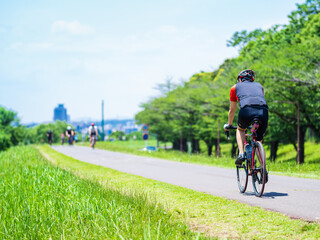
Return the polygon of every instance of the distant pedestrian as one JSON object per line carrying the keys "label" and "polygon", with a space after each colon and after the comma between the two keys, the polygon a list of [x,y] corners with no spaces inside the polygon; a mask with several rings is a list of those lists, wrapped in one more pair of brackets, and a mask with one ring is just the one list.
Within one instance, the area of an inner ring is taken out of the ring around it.
{"label": "distant pedestrian", "polygon": [[71,141],[73,145],[75,142],[75,137],[76,133],[75,130],[72,129],[71,132]]}
{"label": "distant pedestrian", "polygon": [[65,135],[62,131],[61,136],[61,145],[63,145],[65,140]]}
{"label": "distant pedestrian", "polygon": [[51,128],[50,130],[49,128],[49,131],[47,133],[48,141],[49,145],[52,145],[53,135]]}

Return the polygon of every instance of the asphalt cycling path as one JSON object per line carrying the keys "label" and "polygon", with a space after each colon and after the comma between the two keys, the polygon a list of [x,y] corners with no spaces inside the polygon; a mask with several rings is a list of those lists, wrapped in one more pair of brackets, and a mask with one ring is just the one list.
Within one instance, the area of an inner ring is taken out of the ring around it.
{"label": "asphalt cycling path", "polygon": [[70,146],[52,146],[52,148],[66,155],[82,161],[115,169],[119,171],[141,176],[147,178],[156,180],[217,196],[223,197],[266,209],[274,211],[280,212],[291,217],[320,222],[320,180],[297,178],[273,175],[269,174],[269,181],[266,185],[263,196],[259,198],[255,196],[252,186],[251,177],[249,176],[248,188],[245,194],[239,193],[236,178],[236,169],[228,169],[185,163],[171,161],[160,159],[144,157],[127,154],[96,149],[92,149],[88,147]]}

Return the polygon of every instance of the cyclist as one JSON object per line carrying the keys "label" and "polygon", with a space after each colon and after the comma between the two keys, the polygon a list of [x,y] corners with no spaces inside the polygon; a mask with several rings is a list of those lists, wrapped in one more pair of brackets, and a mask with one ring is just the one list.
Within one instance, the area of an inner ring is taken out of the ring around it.
{"label": "cyclist", "polygon": [[66,136],[68,137],[68,141],[69,145],[72,145],[72,131],[71,126],[68,126],[66,132]]}
{"label": "cyclist", "polygon": [[236,110],[237,102],[238,100],[240,104],[240,110],[238,116],[238,124],[236,136],[239,150],[239,154],[235,162],[236,166],[240,166],[245,159],[244,150],[245,135],[245,131],[252,123],[253,119],[259,119],[259,127],[257,131],[257,140],[262,141],[265,132],[268,124],[268,107],[265,100],[264,95],[264,90],[261,84],[254,82],[255,78],[255,74],[253,70],[248,69],[241,71],[238,75],[237,79],[237,83],[232,87],[230,93],[230,105],[228,117],[228,122],[224,126],[225,131],[229,131],[229,129],[232,125]]}
{"label": "cyclist", "polygon": [[61,145],[63,145],[65,140],[65,135],[63,131],[61,134]]}
{"label": "cyclist", "polygon": [[48,133],[47,131],[48,142],[51,146],[52,144],[53,134],[51,129],[49,129]]}
{"label": "cyclist", "polygon": [[[93,122],[89,128],[89,133],[90,143],[90,147],[95,144],[95,141],[98,134],[97,128],[94,124]],[[94,141],[93,145],[92,143],[92,137]]]}

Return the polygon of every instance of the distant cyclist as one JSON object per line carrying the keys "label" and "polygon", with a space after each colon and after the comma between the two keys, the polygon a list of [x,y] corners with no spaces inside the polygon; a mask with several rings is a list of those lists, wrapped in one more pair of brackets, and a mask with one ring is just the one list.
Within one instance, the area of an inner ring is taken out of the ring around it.
{"label": "distant cyclist", "polygon": [[70,145],[72,145],[72,131],[71,126],[68,126],[66,132],[66,136],[68,139],[69,146]]}
{"label": "distant cyclist", "polygon": [[236,136],[239,150],[239,154],[235,162],[239,167],[245,159],[244,150],[245,135],[245,131],[252,123],[253,119],[259,119],[260,123],[259,127],[257,131],[257,140],[262,141],[265,132],[268,124],[268,107],[265,100],[264,95],[264,90],[261,84],[254,82],[255,78],[255,74],[253,70],[249,69],[248,70],[244,70],[239,73],[237,79],[238,83],[231,88],[230,95],[230,105],[228,118],[228,122],[224,126],[225,131],[229,131],[230,125],[231,127],[236,112],[237,100],[240,104],[240,110],[238,116],[238,124]]}
{"label": "distant cyclist", "polygon": [[61,145],[63,145],[65,140],[65,135],[63,131],[61,134]]}
{"label": "distant cyclist", "polygon": [[51,146],[52,145],[53,135],[52,131],[50,128],[48,132],[47,131],[48,142]]}
{"label": "distant cyclist", "polygon": [[89,128],[89,135],[90,143],[90,147],[94,147],[95,143],[98,133],[97,128],[94,124],[93,122]]}

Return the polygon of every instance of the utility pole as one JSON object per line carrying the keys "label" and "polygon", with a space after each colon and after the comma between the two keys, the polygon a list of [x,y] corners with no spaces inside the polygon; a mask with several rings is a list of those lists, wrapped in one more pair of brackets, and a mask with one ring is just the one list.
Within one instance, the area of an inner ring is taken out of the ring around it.
{"label": "utility pole", "polygon": [[217,157],[220,157],[220,120],[218,116],[218,121],[217,136]]}
{"label": "utility pole", "polygon": [[104,140],[105,135],[104,132],[104,100],[102,100],[102,115],[101,126],[102,130],[101,131],[101,136],[103,142]]}
{"label": "utility pole", "polygon": [[183,150],[183,145],[182,134],[182,130],[180,130],[180,151],[182,154]]}
{"label": "utility pole", "polygon": [[298,101],[297,103],[295,102],[291,102],[296,105],[297,109],[297,164],[300,164],[300,152],[301,148],[300,143],[300,112],[299,105]]}

